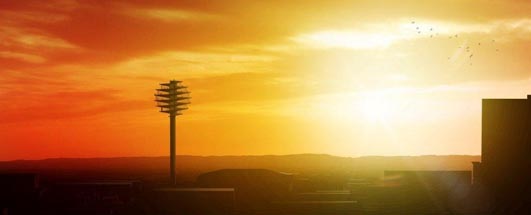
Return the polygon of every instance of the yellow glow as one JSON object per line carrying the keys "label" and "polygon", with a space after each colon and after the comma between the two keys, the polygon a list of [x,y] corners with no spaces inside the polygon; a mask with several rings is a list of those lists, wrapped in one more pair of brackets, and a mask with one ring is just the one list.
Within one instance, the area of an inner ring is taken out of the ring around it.
{"label": "yellow glow", "polygon": [[371,122],[376,122],[383,123],[389,121],[393,116],[393,112],[391,104],[382,98],[380,97],[370,97],[368,96],[363,98],[360,102],[360,109],[365,119]]}
{"label": "yellow glow", "polygon": [[392,43],[397,39],[396,37],[388,34],[380,33],[352,32],[327,31],[323,31],[310,34],[303,35],[299,37],[295,38],[295,41],[315,47],[322,48],[343,48],[360,49],[383,48],[388,46]]}
{"label": "yellow glow", "polygon": [[[298,100],[296,107],[305,107],[305,109],[296,109],[288,110],[289,114],[294,114],[299,113],[304,115],[309,112],[328,120],[332,119],[337,122],[355,122],[361,125],[377,123],[378,124],[393,124],[403,119],[398,115],[400,108],[405,106],[403,97],[408,95],[384,91],[367,91],[362,93],[345,93],[331,94],[324,96],[320,96],[312,97],[306,100]],[[306,104],[313,104],[310,106],[305,106]]]}

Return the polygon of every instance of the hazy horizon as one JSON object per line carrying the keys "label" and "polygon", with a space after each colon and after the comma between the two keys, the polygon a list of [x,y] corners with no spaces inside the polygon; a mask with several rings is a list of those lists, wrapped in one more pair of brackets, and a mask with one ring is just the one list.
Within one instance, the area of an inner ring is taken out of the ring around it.
{"label": "hazy horizon", "polygon": [[[234,154],[220,155],[204,155],[182,154],[178,154],[175,156],[182,157],[255,157],[278,156],[298,156],[303,155],[328,156],[342,158],[358,158],[381,157],[387,157],[391,158],[396,157],[428,157],[432,156],[437,157],[465,156],[476,156],[481,157],[481,155],[465,154],[450,154],[444,155],[440,154],[436,155],[432,154],[418,155],[375,155],[353,156],[342,156],[330,154],[306,153],[300,153],[296,154],[246,154],[238,155]],[[52,159],[106,159],[129,158],[161,158],[170,157],[166,155],[140,156],[121,156],[97,157],[52,157],[29,159],[0,160],[0,162],[21,161],[38,161]]]}

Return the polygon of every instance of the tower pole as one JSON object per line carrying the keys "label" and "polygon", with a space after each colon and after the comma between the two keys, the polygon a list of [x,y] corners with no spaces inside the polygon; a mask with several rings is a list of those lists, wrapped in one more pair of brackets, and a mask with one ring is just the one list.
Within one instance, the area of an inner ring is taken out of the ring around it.
{"label": "tower pole", "polygon": [[170,116],[170,184],[175,185],[176,185],[176,136],[175,121],[176,117],[173,113]]}

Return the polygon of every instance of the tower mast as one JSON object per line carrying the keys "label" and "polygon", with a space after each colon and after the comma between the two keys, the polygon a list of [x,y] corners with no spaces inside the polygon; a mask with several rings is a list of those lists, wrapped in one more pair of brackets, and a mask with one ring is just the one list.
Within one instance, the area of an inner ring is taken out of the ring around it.
{"label": "tower mast", "polygon": [[182,115],[182,111],[187,110],[190,103],[190,92],[188,91],[186,86],[182,85],[182,81],[172,80],[166,83],[161,83],[159,89],[156,89],[155,98],[157,105],[160,109],[160,112],[169,114],[170,122],[170,185],[176,185],[176,176],[175,172],[176,168],[176,126],[175,124],[176,120],[176,116]]}

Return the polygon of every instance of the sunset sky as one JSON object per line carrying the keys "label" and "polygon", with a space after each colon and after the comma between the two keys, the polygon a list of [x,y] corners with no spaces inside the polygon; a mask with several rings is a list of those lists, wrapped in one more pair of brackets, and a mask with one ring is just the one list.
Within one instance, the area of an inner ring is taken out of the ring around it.
{"label": "sunset sky", "polygon": [[76,1],[72,0],[40,1],[1,0],[0,5],[0,160],[66,157],[166,156],[169,152],[169,121],[167,115],[157,112],[153,95],[158,84],[173,79],[183,80],[192,94],[192,106],[177,119],[177,153],[192,155],[241,155],[321,153],[343,156],[448,154],[481,154],[481,98],[525,98],[531,91],[531,2],[524,0],[468,0],[400,1],[364,0],[342,1],[159,1]]}

